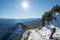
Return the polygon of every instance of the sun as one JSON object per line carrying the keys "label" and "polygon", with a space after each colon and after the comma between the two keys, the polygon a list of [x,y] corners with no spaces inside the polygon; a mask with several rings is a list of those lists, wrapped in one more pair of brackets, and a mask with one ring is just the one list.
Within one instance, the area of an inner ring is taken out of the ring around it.
{"label": "sun", "polygon": [[24,9],[28,9],[30,7],[28,3],[27,2],[23,2],[22,5],[22,6]]}

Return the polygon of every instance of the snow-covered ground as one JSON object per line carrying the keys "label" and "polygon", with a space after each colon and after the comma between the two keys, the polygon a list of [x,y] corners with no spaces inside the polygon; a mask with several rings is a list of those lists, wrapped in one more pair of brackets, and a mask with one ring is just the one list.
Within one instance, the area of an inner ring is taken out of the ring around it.
{"label": "snow-covered ground", "polygon": [[[32,29],[27,31],[23,34],[22,40],[24,40],[24,38],[25,38],[29,35],[27,34],[30,30],[30,35],[27,40],[50,40],[49,37],[51,34],[51,30],[46,27],[44,27],[40,30],[36,29]],[[60,28],[56,28],[56,32],[54,33],[53,38],[52,40],[55,40],[57,37],[60,38]]]}

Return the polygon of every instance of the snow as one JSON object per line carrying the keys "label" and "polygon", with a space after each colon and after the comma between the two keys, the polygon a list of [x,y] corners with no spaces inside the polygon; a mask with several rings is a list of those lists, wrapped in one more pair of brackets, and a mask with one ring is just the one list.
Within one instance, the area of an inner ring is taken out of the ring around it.
{"label": "snow", "polygon": [[[40,30],[37,29],[37,32],[36,29],[31,29],[30,32],[31,32],[29,38],[28,36],[28,40],[55,40],[57,38],[55,37],[60,37],[60,28],[56,28],[56,31],[53,36],[53,39],[49,39],[49,37],[51,34],[50,28],[49,30],[47,27],[44,27]],[[27,30],[27,32],[22,35],[24,35],[22,39],[24,40],[24,37],[26,37],[28,32]]]}
{"label": "snow", "polygon": [[28,32],[27,30],[24,34],[23,32],[23,38],[22,36],[21,40],[25,40],[23,39],[26,38],[28,35],[27,36]]}
{"label": "snow", "polygon": [[[50,31],[46,29],[48,28],[43,27],[45,28],[42,28],[40,31],[39,29],[36,33],[36,29],[34,32],[32,32],[28,40],[32,40],[30,39],[35,40],[45,40],[47,38],[48,40],[48,36],[45,36],[49,34],[48,32]],[[43,29],[44,29],[44,30],[43,31]]]}
{"label": "snow", "polygon": [[55,26],[51,25],[51,28],[55,28]]}
{"label": "snow", "polygon": [[56,15],[59,15],[59,13],[56,13]]}

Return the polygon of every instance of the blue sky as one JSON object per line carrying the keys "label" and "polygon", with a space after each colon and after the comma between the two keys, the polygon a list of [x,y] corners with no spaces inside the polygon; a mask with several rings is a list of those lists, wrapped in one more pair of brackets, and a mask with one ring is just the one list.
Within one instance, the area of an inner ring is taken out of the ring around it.
{"label": "blue sky", "polygon": [[[14,18],[18,19],[27,18],[41,18],[44,13],[45,12],[50,10],[54,5],[59,4],[60,6],[60,0],[0,0],[0,18]],[[24,1],[27,2],[28,6],[29,4],[29,8],[27,7],[28,8],[24,7],[26,8],[22,7],[25,5],[22,6],[22,5]]]}

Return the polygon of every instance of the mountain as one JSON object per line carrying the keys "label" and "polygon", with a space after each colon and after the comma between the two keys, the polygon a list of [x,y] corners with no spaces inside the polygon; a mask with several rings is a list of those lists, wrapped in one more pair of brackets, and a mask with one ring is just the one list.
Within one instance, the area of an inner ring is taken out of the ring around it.
{"label": "mountain", "polygon": [[[6,26],[6,27],[13,26],[15,24],[19,22],[22,22],[24,24],[28,25],[29,23],[30,25],[34,23],[37,24],[38,27],[38,24],[40,25],[40,18],[28,18],[28,19],[5,19],[5,18],[0,18],[0,26],[5,27]],[[39,23],[37,24],[37,23]]]}
{"label": "mountain", "polygon": [[[44,14],[41,19],[41,23],[40,28],[33,29],[27,30],[27,31],[23,33],[23,38],[22,36],[21,40],[60,40],[60,6],[58,5],[54,6],[50,11],[44,13]],[[24,37],[24,35],[25,35],[25,36]]]}
{"label": "mountain", "polygon": [[[28,26],[31,27],[29,26],[33,24],[34,23],[41,25],[39,24],[41,23],[37,21],[39,20],[40,22],[40,19],[39,18],[35,18],[25,19],[10,19],[0,18],[0,40],[12,40],[17,37],[19,36],[19,40],[25,30],[27,30]],[[29,24],[30,25],[28,25],[28,24]],[[38,26],[38,25],[37,24],[37,26]]]}

